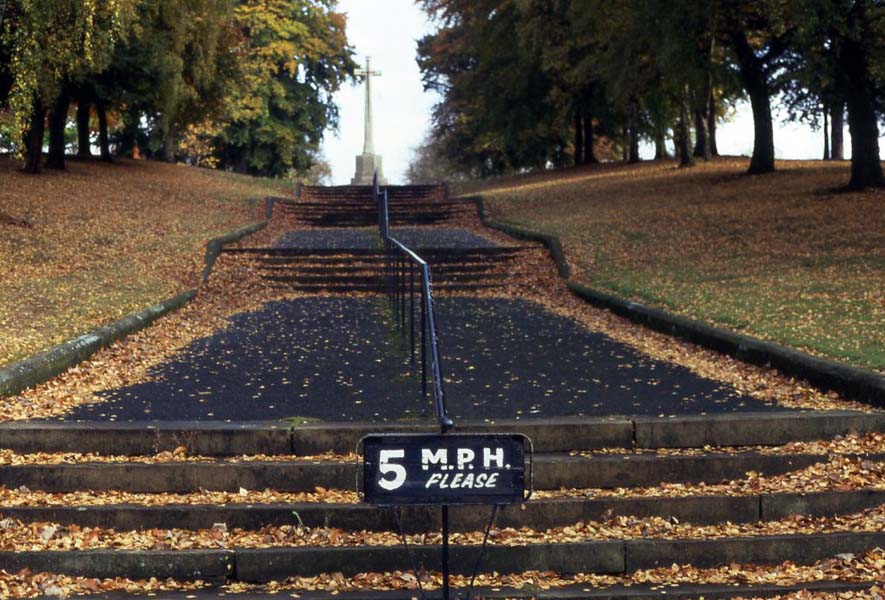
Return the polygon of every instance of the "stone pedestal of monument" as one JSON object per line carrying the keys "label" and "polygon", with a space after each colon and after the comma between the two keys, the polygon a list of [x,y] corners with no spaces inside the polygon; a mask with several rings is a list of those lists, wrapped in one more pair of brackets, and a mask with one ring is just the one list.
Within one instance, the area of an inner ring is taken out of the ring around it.
{"label": "stone pedestal of monument", "polygon": [[364,154],[356,156],[356,166],[355,175],[351,181],[351,185],[372,185],[375,171],[378,173],[378,181],[379,185],[387,185],[387,180],[383,177],[382,166],[382,156],[365,152]]}

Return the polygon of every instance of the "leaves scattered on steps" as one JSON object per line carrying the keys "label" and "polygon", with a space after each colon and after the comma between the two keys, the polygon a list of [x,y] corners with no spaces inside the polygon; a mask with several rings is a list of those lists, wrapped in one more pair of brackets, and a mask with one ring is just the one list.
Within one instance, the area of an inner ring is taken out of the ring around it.
{"label": "leaves scattered on steps", "polygon": [[[828,463],[819,463],[803,469],[775,476],[762,476],[752,471],[747,477],[720,484],[693,484],[667,483],[647,488],[536,490],[533,497],[537,499],[580,497],[602,498],[613,497],[680,497],[710,495],[738,496],[765,493],[805,493],[867,489],[885,490],[885,463],[856,458],[835,457]],[[215,505],[238,504],[303,503],[358,503],[358,496],[354,491],[319,488],[312,492],[283,492],[272,490],[242,490],[238,492],[210,491],[204,490],[188,494],[162,493],[136,493],[117,491],[82,491],[66,493],[51,493],[24,487],[13,489],[0,486],[0,507],[33,506],[103,506],[115,504],[130,504],[148,506],[207,504]]]}
{"label": "leaves scattered on steps", "polygon": [[231,463],[258,462],[311,462],[315,463],[332,462],[343,462],[356,463],[360,458],[355,454],[337,454],[330,452],[317,455],[298,456],[294,455],[245,455],[223,458],[188,454],[186,446],[180,446],[172,451],[164,451],[152,456],[136,455],[108,455],[89,453],[45,453],[19,454],[7,449],[0,449],[0,466],[11,466],[41,464],[121,463],[161,464],[170,462]]}
{"label": "leaves scattered on steps", "polygon": [[[885,550],[875,549],[865,553],[824,560],[805,567],[788,561],[771,567],[736,563],[712,569],[698,569],[685,564],[640,571],[622,576],[583,574],[562,576],[552,571],[536,571],[514,574],[480,573],[476,579],[475,586],[489,588],[511,588],[529,591],[554,589],[569,586],[583,586],[587,591],[615,586],[647,585],[661,590],[662,594],[680,585],[717,584],[724,585],[798,585],[829,581],[854,582],[881,582],[885,577]],[[177,590],[194,590],[207,586],[201,581],[188,582],[164,580],[91,579],[25,571],[13,574],[0,571],[0,596],[26,598],[48,595],[62,596],[117,591],[140,593]],[[421,571],[416,575],[410,572],[364,573],[345,578],[341,573],[330,573],[312,577],[295,577],[262,585],[235,583],[221,588],[225,594],[252,593],[278,594],[285,591],[295,598],[306,591],[324,591],[334,593],[374,590],[417,590],[419,576],[424,590],[435,590],[441,587],[441,573]],[[885,590],[880,584],[872,586],[868,592],[852,592],[834,597],[852,599],[859,598],[882,599]],[[833,593],[807,595],[800,593],[783,596],[796,600],[834,598]],[[451,581],[455,588],[466,588],[470,582],[467,576],[453,575]]]}
{"label": "leaves scattered on steps", "polygon": [[[319,463],[324,462],[341,462],[356,463],[361,459],[356,453],[340,454],[330,452],[314,455],[245,455],[221,458],[209,456],[191,455],[185,445],[170,451],[164,451],[154,455],[108,455],[92,453],[42,453],[20,454],[7,449],[0,449],[0,466],[43,464],[120,463],[129,462],[151,464],[170,462],[282,462],[303,461]],[[769,455],[806,454],[823,455],[843,455],[885,454],[885,433],[872,433],[864,435],[838,436],[834,439],[803,442],[793,442],[780,446],[709,447],[685,449],[660,449],[638,450],[623,448],[612,448],[569,452],[571,456],[625,455],[694,456],[709,454],[732,454],[750,452]]]}
{"label": "leaves scattered on steps", "polygon": [[870,454],[885,454],[885,434],[878,432],[862,435],[854,434],[839,436],[829,440],[797,441],[778,446],[737,446],[729,447],[705,446],[701,448],[670,448],[648,449],[612,448],[570,452],[571,456],[592,456],[601,454],[618,455],[636,454],[666,456],[696,456],[708,454],[731,454],[749,452],[767,455],[811,454],[815,455]]}
{"label": "leaves scattered on steps", "polygon": [[47,573],[33,573],[26,569],[17,573],[8,573],[0,569],[0,598],[31,598],[41,596],[50,596],[65,597],[82,594],[87,595],[113,591],[150,594],[163,591],[186,591],[199,589],[207,586],[202,581],[184,582],[170,579],[160,580],[153,578],[146,580],[131,580],[123,578],[103,579],[76,577]]}
{"label": "leaves scattered on steps", "polygon": [[[881,600],[885,599],[885,588],[878,586],[874,586],[866,590],[838,591],[815,591],[803,590],[784,595],[770,596],[764,597],[768,600]],[[732,600],[750,600],[751,597],[744,596],[738,596]],[[754,600],[758,597],[752,597]]]}
{"label": "leaves scattered on steps", "polygon": [[[859,555],[850,555],[819,561],[812,565],[797,565],[788,561],[778,565],[764,566],[734,563],[717,568],[699,569],[686,564],[638,571],[622,576],[587,574],[563,576],[553,571],[533,571],[516,574],[479,573],[474,584],[478,587],[511,588],[529,591],[541,589],[546,590],[569,586],[586,586],[585,591],[618,585],[623,586],[646,585],[663,590],[684,584],[757,585],[765,584],[786,586],[827,581],[862,582],[880,582],[885,576],[885,550],[874,549]],[[261,586],[238,583],[227,586],[226,590],[233,592],[266,591],[270,593],[285,591],[316,591],[341,592],[367,590],[416,590],[419,577],[425,590],[435,590],[441,588],[442,578],[440,573],[421,570],[417,576],[412,572],[364,573],[348,578],[337,572],[313,577],[295,577]],[[469,577],[452,574],[451,581],[453,587],[466,588],[470,582]],[[883,587],[872,587],[873,591],[881,594]]]}
{"label": "leaves scattered on steps", "polygon": [[238,492],[212,491],[207,490],[186,494],[164,493],[134,493],[118,491],[81,491],[65,493],[52,493],[36,490],[31,490],[25,487],[10,489],[0,486],[0,507],[33,506],[104,506],[118,504],[131,504],[143,506],[183,505],[271,504],[276,503],[356,503],[358,499],[356,492],[343,490],[327,490],[319,487],[313,492],[280,492],[273,490],[258,491],[242,489]]}
{"label": "leaves scattered on steps", "polygon": [[862,489],[885,489],[885,462],[868,460],[863,458],[834,456],[827,462],[817,463],[806,468],[778,475],[764,476],[752,471],[747,473],[747,477],[719,484],[698,483],[694,484],[674,483],[663,483],[657,486],[644,488],[580,489],[564,489],[556,491],[536,491],[533,496],[538,499],[546,498],[583,496],[596,498],[617,497],[683,497],[701,495],[718,495],[739,496],[766,493],[808,493],[830,491],[842,491]]}
{"label": "leaves scattered on steps", "polygon": [[[396,532],[347,531],[339,528],[317,527],[312,528],[299,525],[267,526],[257,530],[229,529],[223,522],[205,530],[155,529],[128,531],[44,522],[25,523],[16,519],[0,519],[0,551],[63,551],[97,549],[158,550],[218,549],[283,547],[323,547],[398,546],[402,540]],[[489,536],[489,544],[513,546],[558,543],[575,543],[602,540],[643,539],[707,539],[844,532],[879,532],[885,530],[885,504],[856,514],[815,518],[796,514],[784,520],[741,524],[694,525],[680,522],[674,518],[615,516],[603,522],[580,521],[572,525],[539,530],[527,528],[493,528]],[[452,533],[451,542],[457,545],[477,545],[482,543],[483,532]],[[434,532],[408,535],[409,544],[441,544],[441,533]]]}

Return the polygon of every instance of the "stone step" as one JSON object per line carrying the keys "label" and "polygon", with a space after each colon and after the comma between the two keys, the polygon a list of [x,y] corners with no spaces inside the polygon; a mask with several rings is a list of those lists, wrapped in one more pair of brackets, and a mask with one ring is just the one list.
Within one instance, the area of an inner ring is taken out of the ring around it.
{"label": "stone step", "polygon": [[[283,210],[287,215],[304,219],[320,219],[324,218],[335,219],[359,219],[372,218],[377,225],[379,219],[377,209],[354,207],[328,209],[319,207],[299,207],[287,206]],[[459,207],[395,207],[388,210],[388,219],[427,218],[445,218],[460,215],[466,213]]]}
{"label": "stone step", "polygon": [[[271,285],[272,289],[288,290],[297,292],[321,294],[346,294],[351,292],[362,293],[383,294],[388,292],[387,285],[382,283],[354,284],[337,284],[331,283],[327,284],[285,283],[276,282]],[[484,291],[500,287],[500,284],[476,283],[462,283],[444,282],[438,283],[434,282],[434,291],[440,294],[451,292],[471,292]]]}
{"label": "stone step", "polygon": [[[533,440],[536,452],[566,452],[570,450],[593,449],[612,447],[645,449],[756,446],[777,446],[791,442],[829,439],[850,433],[862,434],[885,431],[885,413],[867,413],[851,411],[771,411],[699,416],[645,417],[616,416],[599,418],[571,417],[548,419],[499,420],[492,424],[464,422],[465,431],[510,431],[524,433]],[[295,452],[303,454],[318,454],[329,451],[340,453],[351,451],[362,437],[371,433],[403,433],[411,431],[431,431],[432,427],[412,424],[316,423],[300,425],[293,430]]]}
{"label": "stone step", "polygon": [[[318,487],[330,489],[354,489],[357,476],[356,463],[333,461],[246,461],[234,462],[219,460],[198,462],[176,461],[152,463],[128,462],[97,462],[12,465],[0,470],[0,484],[10,488],[24,487],[51,492],[70,492],[80,490],[116,490],[145,493],[158,492],[188,493],[201,490],[237,491],[243,487],[250,490],[311,491]],[[647,487],[665,483],[716,483],[745,477],[747,472],[752,471],[765,475],[776,475],[829,461],[828,456],[803,454],[773,455],[745,452],[733,454],[669,455],[601,454],[587,457],[556,454],[535,454],[533,462],[534,488],[540,490],[583,488]],[[882,460],[885,456],[871,455],[870,460]]]}
{"label": "stone step", "polygon": [[[313,220],[320,221],[324,219],[345,221],[350,220],[362,222],[368,220],[377,227],[379,219],[378,211],[374,208],[365,208],[355,207],[328,209],[317,207],[283,207],[282,212],[291,218],[306,220]],[[388,219],[393,220],[432,220],[445,219],[468,214],[466,210],[456,207],[401,207],[388,210]]]}
{"label": "stone step", "polygon": [[[193,421],[91,422],[23,421],[0,423],[0,447],[22,454],[41,453],[89,453],[105,455],[129,455],[144,456],[177,449],[183,445],[191,455],[225,457],[247,455],[287,455],[292,453],[293,424],[283,421],[263,421],[230,423],[218,421]],[[309,453],[320,454],[326,451]]]}
{"label": "stone step", "polygon": [[[409,571],[415,563],[435,572],[440,570],[441,547],[434,545],[411,545],[407,550],[401,546],[381,547],[286,547],[257,549],[156,551],[109,550],[0,552],[0,562],[9,573],[27,568],[34,572],[48,572],[99,578],[127,577],[134,579],[156,577],[219,583],[229,580],[260,583],[296,576],[312,576],[335,572],[350,576],[363,572]],[[514,573],[551,570],[563,574],[585,573],[619,574],[681,562],[701,568],[739,563],[776,564],[787,560],[806,565],[840,554],[857,553],[885,545],[885,532],[873,533],[847,532],[829,534],[762,536],[715,539],[711,540],[655,539],[505,546],[491,544],[485,549],[481,572]],[[473,571],[479,549],[475,546],[452,546],[449,565],[454,574],[469,574]]]}
{"label": "stone step", "polygon": [[[504,587],[476,587],[473,591],[472,598],[487,600],[659,600],[663,597],[673,600],[696,600],[700,598],[711,600],[727,600],[735,598],[766,598],[804,591],[830,594],[837,599],[840,592],[864,591],[873,587],[875,583],[842,581],[811,581],[806,583],[785,585],[771,584],[678,584],[615,586],[599,588],[591,588],[586,585],[569,586],[560,588],[536,589],[533,585],[530,590]],[[292,591],[302,600],[415,600],[421,597],[417,590],[385,591],[355,591],[351,592],[308,590]],[[235,595],[223,587],[210,587],[186,592],[151,592],[150,600],[217,600],[221,598],[241,600],[267,600],[269,592],[262,588],[249,592],[237,591]],[[72,597],[94,600],[137,600],[145,596],[123,592],[109,592]],[[425,591],[426,600],[441,600],[441,591]],[[457,588],[452,591],[454,597],[463,597],[467,590]]]}
{"label": "stone step", "polygon": [[[348,265],[336,265],[331,267],[327,265],[307,264],[285,262],[281,263],[261,261],[258,265],[262,272],[271,273],[324,274],[359,275],[386,275],[385,265],[376,264]],[[443,274],[492,274],[498,263],[493,264],[487,261],[481,263],[441,263],[432,267],[432,273],[436,276]]]}
{"label": "stone step", "polygon": [[[300,248],[225,248],[223,252],[229,254],[243,254],[264,257],[315,257],[332,256],[355,257],[386,257],[386,252],[380,248],[373,248],[335,249],[327,248],[316,249]],[[500,246],[500,247],[466,248],[425,247],[421,248],[422,258],[428,261],[455,258],[512,256],[527,248],[520,246]]]}
{"label": "stone step", "polygon": [[[318,228],[331,228],[366,227],[377,223],[377,219],[373,217],[357,218],[339,218],[333,219],[324,217],[315,219],[305,218],[300,218],[296,219],[296,224],[305,225]],[[421,218],[417,217],[399,218],[393,218],[389,220],[392,227],[411,226],[439,225],[446,223],[451,219],[447,217],[440,216],[436,217]]]}
{"label": "stone step", "polygon": [[[328,273],[318,274],[305,274],[291,271],[287,273],[262,273],[261,276],[264,280],[286,283],[313,285],[351,286],[355,288],[363,286],[376,287],[387,289],[386,273],[380,272],[365,275]],[[434,272],[433,277],[434,288],[449,283],[460,283],[505,281],[511,279],[510,274],[500,273],[478,272],[467,273],[447,272]],[[415,277],[415,289],[420,291],[420,279]]]}
{"label": "stone step", "polygon": [[[314,210],[319,211],[334,211],[343,212],[355,210],[373,211],[377,214],[378,206],[370,199],[346,199],[334,201],[318,201],[314,200],[295,202],[285,200],[280,202],[280,206],[287,210],[300,211]],[[388,212],[395,211],[407,211],[419,209],[424,210],[441,210],[469,208],[470,206],[460,201],[453,201],[414,199],[395,199],[388,204]]]}
{"label": "stone step", "polygon": [[[885,490],[857,490],[839,492],[795,493],[731,496],[561,498],[529,501],[520,506],[503,507],[497,514],[495,526],[541,530],[572,525],[578,522],[601,522],[617,516],[676,518],[679,522],[703,525],[722,523],[751,523],[782,520],[794,514],[822,517],[856,513],[885,503]],[[308,527],[329,527],[352,531],[398,531],[396,518],[390,509],[361,504],[324,503],[244,504],[218,505],[132,505],[17,506],[0,508],[0,514],[26,522],[50,522],[120,530],[161,529],[171,527],[194,530],[211,528],[214,524],[223,523],[230,529],[256,530],[266,526],[280,526],[301,523]],[[439,507],[403,507],[401,518],[402,528],[408,533],[438,531],[441,527]],[[472,506],[454,506],[450,508],[451,531],[482,531],[487,523],[490,509]]]}
{"label": "stone step", "polygon": [[[256,263],[261,267],[271,266],[297,268],[310,267],[337,270],[338,267],[347,267],[377,270],[387,268],[387,260],[385,255],[365,255],[349,256],[340,253],[339,255],[303,256],[273,256],[256,258]],[[515,258],[514,256],[478,256],[469,256],[438,257],[433,260],[431,266],[431,273],[443,272],[447,270],[460,270],[464,269],[485,270],[504,268],[509,268]]]}
{"label": "stone step", "polygon": [[[431,422],[341,422],[311,423],[294,426],[284,421],[230,423],[207,421],[78,422],[0,422],[0,447],[20,453],[53,452],[74,452],[119,455],[151,455],[185,446],[190,454],[206,456],[231,456],[255,454],[282,455],[316,455],[330,452],[340,454],[353,452],[361,438],[373,433],[437,432],[438,428]],[[537,419],[502,419],[492,423],[480,421],[458,421],[455,432],[516,432],[528,435],[538,453],[564,452],[608,448],[635,448],[639,449],[753,446],[775,446],[794,441],[823,440],[854,432],[861,434],[885,431],[885,414],[847,411],[806,412],[798,411],[772,411],[722,415],[659,417],[564,417]]]}

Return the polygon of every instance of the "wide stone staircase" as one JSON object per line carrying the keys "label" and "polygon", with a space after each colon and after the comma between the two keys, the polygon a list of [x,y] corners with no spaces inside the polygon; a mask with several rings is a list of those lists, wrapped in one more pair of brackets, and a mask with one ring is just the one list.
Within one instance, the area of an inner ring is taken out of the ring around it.
{"label": "wide stone staircase", "polygon": [[[490,507],[452,507],[451,569],[460,598],[477,572],[475,598],[709,598],[772,597],[807,588],[829,594],[857,591],[881,595],[885,566],[885,412],[771,410],[722,414],[582,417],[457,422],[457,431],[524,433],[531,441],[532,498],[499,510],[482,549]],[[436,431],[422,420],[394,422],[308,423],[249,421],[19,422],[0,425],[0,569],[24,581],[18,588],[0,587],[0,597],[98,593],[107,598],[150,590],[151,597],[189,598],[287,593],[298,598],[439,598],[441,561],[440,511],[435,507],[378,508],[361,502],[357,492],[359,439],[370,433]],[[374,226],[378,217],[367,188],[303,188],[299,199],[280,202],[287,220],[323,229],[325,247],[238,247],[225,252],[249,257],[268,285],[319,294],[385,291],[386,256],[379,246],[335,244],[354,235],[330,233],[333,229]],[[475,292],[501,286],[527,250],[524,246],[417,246],[432,268],[435,292]],[[390,188],[395,225],[423,227],[462,218],[465,206],[447,199],[443,187]],[[497,340],[489,338],[477,352],[493,351]]]}
{"label": "wide stone staircase", "polygon": [[[311,237],[323,243],[312,246],[302,243],[297,247],[253,247],[225,248],[224,253],[246,255],[253,259],[261,278],[275,288],[311,294],[382,293],[386,291],[386,275],[390,266],[378,232],[378,207],[369,186],[339,186],[335,187],[303,186],[297,199],[278,199],[275,203],[284,218],[294,229],[290,234],[297,234],[302,227],[324,228],[323,235]],[[515,262],[520,260],[525,248],[518,246],[497,247],[482,240],[474,246],[461,240],[455,245],[440,244],[427,234],[435,231],[458,232],[444,227],[452,221],[476,216],[474,205],[463,201],[449,199],[445,186],[433,185],[385,186],[389,199],[389,218],[396,235],[408,235],[421,241],[408,244],[432,265],[434,289],[437,294],[481,292],[501,287],[506,282]],[[312,231],[300,230],[304,237]]]}
{"label": "wide stone staircase", "polygon": [[[370,293],[383,293],[386,289],[385,273],[389,266],[383,249],[357,249],[242,248],[224,250],[233,254],[247,254],[253,257],[262,279],[274,287],[306,293],[326,294],[359,292]],[[494,289],[507,280],[511,265],[519,259],[522,249],[518,247],[499,248],[420,248],[421,255],[433,266],[434,290],[439,293],[479,291]]]}
{"label": "wide stone staircase", "polygon": [[[296,225],[316,227],[362,227],[378,224],[377,207],[373,200],[371,186],[302,186],[296,199],[278,198],[280,209],[291,215]],[[431,185],[406,185],[402,186],[386,186],[389,196],[389,214],[391,226],[414,225],[439,225],[468,213],[472,210],[472,204],[449,198],[445,186]]]}
{"label": "wide stone staircase", "polygon": [[[360,503],[356,493],[358,440],[367,433],[432,431],[420,424],[169,423],[12,424],[0,424],[0,441],[7,463],[0,472],[3,489],[2,538],[16,540],[22,550],[14,552],[6,541],[0,551],[0,570],[60,573],[88,578],[173,579],[182,582],[270,584],[276,590],[287,577],[316,578],[318,589],[336,593],[368,573],[392,573],[407,590],[379,596],[415,598],[417,579],[409,573],[416,564],[427,587],[440,567],[439,509],[406,507],[401,513]],[[669,597],[767,596],[793,589],[849,590],[874,586],[875,579],[818,576],[806,580],[772,577],[770,585],[754,585],[744,578],[743,565],[813,564],[823,560],[860,560],[866,550],[885,547],[885,486],[864,484],[862,473],[882,475],[883,454],[856,451],[845,440],[869,440],[885,429],[884,415],[847,412],[776,413],[668,418],[577,418],[461,424],[460,431],[524,432],[533,441],[533,497],[521,505],[505,507],[498,514],[478,570],[487,577],[532,572],[566,578],[578,573],[576,587],[511,589],[483,584],[482,597],[569,598],[654,596],[656,592],[635,573],[653,583],[676,564],[733,570],[733,582],[667,588]],[[474,571],[489,508],[453,507],[452,571],[466,577]],[[614,577],[613,583],[586,583],[590,577]],[[801,442],[836,438],[832,445]]]}

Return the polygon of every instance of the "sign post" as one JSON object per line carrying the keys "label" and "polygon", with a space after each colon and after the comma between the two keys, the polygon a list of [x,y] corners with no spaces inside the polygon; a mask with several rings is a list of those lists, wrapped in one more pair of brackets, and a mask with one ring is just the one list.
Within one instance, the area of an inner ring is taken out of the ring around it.
{"label": "sign post", "polygon": [[523,434],[476,434],[446,433],[442,434],[377,434],[364,437],[360,443],[363,457],[359,490],[365,502],[394,508],[409,505],[442,505],[442,551],[443,599],[449,600],[449,505],[491,505],[498,506],[523,502],[531,492],[531,441]]}

